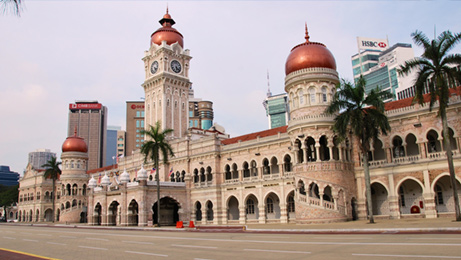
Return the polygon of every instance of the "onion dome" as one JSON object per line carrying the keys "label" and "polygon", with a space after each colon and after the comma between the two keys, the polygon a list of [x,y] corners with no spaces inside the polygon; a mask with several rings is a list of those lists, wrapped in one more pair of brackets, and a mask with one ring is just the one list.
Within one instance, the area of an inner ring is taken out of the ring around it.
{"label": "onion dome", "polygon": [[147,180],[148,178],[147,172],[144,168],[143,165],[142,165],[140,170],[137,173],[137,180],[140,181]]}
{"label": "onion dome", "polygon": [[285,71],[286,75],[298,70],[308,68],[327,68],[331,69],[336,70],[336,64],[335,59],[331,52],[328,50],[324,44],[316,42],[310,42],[306,24],[306,37],[305,35],[306,42],[305,42],[294,47],[288,57],[285,66]]}
{"label": "onion dome", "polygon": [[77,128],[75,128],[74,135],[69,137],[67,137],[62,146],[62,152],[80,152],[87,153],[88,150],[87,145],[83,138],[77,136]]}
{"label": "onion dome", "polygon": [[126,170],[125,168],[124,171],[120,176],[120,181],[122,184],[127,183],[130,181],[130,176]]}
{"label": "onion dome", "polygon": [[155,31],[151,36],[151,45],[154,44],[161,45],[162,41],[166,41],[167,44],[170,45],[177,42],[181,47],[185,47],[183,45],[183,38],[182,34],[178,32],[175,28],[171,28],[175,23],[175,22],[168,13],[168,7],[166,13],[163,17],[159,22],[162,26],[162,27]]}
{"label": "onion dome", "polygon": [[105,174],[102,178],[101,181],[100,185],[101,184],[103,186],[107,186],[111,184],[110,179],[107,175],[106,171]]}
{"label": "onion dome", "polygon": [[92,176],[88,183],[88,187],[91,188],[95,188],[97,185],[97,181],[92,177],[94,176]]}

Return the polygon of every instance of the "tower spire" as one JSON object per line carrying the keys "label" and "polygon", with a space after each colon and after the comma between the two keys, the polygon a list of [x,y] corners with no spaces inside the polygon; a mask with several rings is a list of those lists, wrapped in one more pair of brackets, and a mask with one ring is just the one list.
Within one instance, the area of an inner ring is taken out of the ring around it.
{"label": "tower spire", "polygon": [[269,76],[269,72],[267,69],[267,86],[268,84],[267,97],[273,96],[272,95],[272,94],[270,90],[270,85]]}
{"label": "tower spire", "polygon": [[307,44],[309,42],[309,38],[310,38],[308,33],[307,22],[305,22],[305,37]]}

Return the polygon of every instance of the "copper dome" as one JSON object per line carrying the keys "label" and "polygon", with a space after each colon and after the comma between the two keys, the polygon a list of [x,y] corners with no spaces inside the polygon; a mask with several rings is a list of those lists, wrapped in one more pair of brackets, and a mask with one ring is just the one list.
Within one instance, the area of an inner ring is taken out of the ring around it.
{"label": "copper dome", "polygon": [[86,143],[83,138],[77,136],[77,132],[75,129],[74,136],[71,136],[67,137],[62,146],[62,152],[80,152],[87,153],[88,149]]}
{"label": "copper dome", "polygon": [[151,44],[155,44],[159,45],[163,42],[161,41],[166,41],[167,44],[170,45],[177,42],[181,47],[185,47],[183,45],[183,35],[171,26],[175,24],[175,22],[168,13],[168,9],[167,8],[167,12],[159,22],[162,26],[162,27],[155,31],[151,36]]}
{"label": "copper dome", "polygon": [[328,50],[324,44],[315,42],[311,42],[310,43],[306,25],[306,37],[305,35],[306,42],[305,42],[294,47],[288,57],[285,65],[285,69],[286,75],[298,70],[306,68],[312,68],[316,67],[325,68],[336,70],[336,64],[335,59],[331,52]]}

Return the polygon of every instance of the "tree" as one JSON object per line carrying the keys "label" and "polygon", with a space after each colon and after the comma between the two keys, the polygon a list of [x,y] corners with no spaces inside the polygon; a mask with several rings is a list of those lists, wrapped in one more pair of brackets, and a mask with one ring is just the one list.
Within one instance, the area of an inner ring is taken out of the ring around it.
{"label": "tree", "polygon": [[21,8],[22,0],[0,0],[0,4],[3,6],[1,8],[5,14],[10,9],[12,9],[13,13],[14,13],[19,16],[21,11]]}
{"label": "tree", "polygon": [[8,215],[8,209],[13,203],[17,203],[18,201],[19,189],[18,191],[19,185],[18,183],[17,185],[11,186],[6,186],[0,185],[0,206],[3,207],[5,214],[4,219],[5,217],[5,221],[7,221]]}
{"label": "tree", "polygon": [[[367,96],[365,92],[365,79],[361,76],[357,81],[355,85],[342,79],[339,85],[332,101],[326,109],[326,114],[337,114],[335,118],[334,130],[338,135],[340,139],[346,138],[350,132],[359,140],[359,147],[363,158],[362,162],[364,171],[366,191],[367,208],[369,219],[369,223],[374,223],[372,207],[372,204],[368,154],[370,150],[371,142],[376,139],[381,134],[387,135],[387,133],[391,129],[387,117],[384,113],[384,103],[381,98],[388,94],[373,89]],[[339,114],[336,113],[343,111]]]}
{"label": "tree", "polygon": [[53,215],[52,222],[56,221],[55,220],[55,207],[56,187],[56,181],[59,177],[61,173],[62,173],[60,167],[59,169],[59,165],[61,165],[61,162],[57,162],[56,157],[52,157],[51,159],[47,161],[48,162],[40,167],[42,167],[46,169],[44,173],[44,178],[47,179],[52,179],[52,187],[53,191],[52,192],[52,217]]}
{"label": "tree", "polygon": [[168,162],[169,155],[170,156],[174,157],[174,153],[170,145],[167,140],[167,135],[173,131],[173,129],[166,129],[162,131],[160,122],[158,120],[154,126],[150,125],[148,130],[142,130],[141,133],[145,135],[147,141],[143,144],[141,148],[141,153],[145,154],[144,162],[146,162],[149,157],[154,163],[154,167],[156,170],[155,178],[157,183],[157,225],[160,226],[160,195],[159,172],[159,165],[160,155],[162,156],[163,162],[165,166]]}
{"label": "tree", "polygon": [[455,209],[456,221],[461,221],[461,217],[459,199],[457,192],[457,184],[453,162],[453,157],[449,135],[449,131],[446,112],[449,104],[449,92],[450,86],[454,88],[461,82],[461,71],[455,68],[461,66],[461,54],[448,54],[461,40],[461,33],[453,34],[449,31],[442,32],[437,38],[430,41],[424,33],[420,31],[416,31],[411,34],[416,45],[424,47],[422,56],[405,62],[398,70],[399,75],[407,75],[414,71],[416,72],[416,78],[414,84],[416,91],[415,99],[420,105],[424,104],[424,98],[425,88],[427,88],[429,93],[430,99],[429,107],[430,111],[438,99],[439,103],[438,115],[441,118],[443,131],[443,143],[446,151],[455,205]]}

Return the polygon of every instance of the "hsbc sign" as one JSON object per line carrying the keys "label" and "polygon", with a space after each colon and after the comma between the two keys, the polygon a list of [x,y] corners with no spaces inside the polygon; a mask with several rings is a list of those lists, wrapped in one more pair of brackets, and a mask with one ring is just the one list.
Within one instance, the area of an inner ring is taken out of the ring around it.
{"label": "hsbc sign", "polygon": [[361,37],[357,37],[358,48],[362,50],[364,49],[373,50],[384,50],[388,48],[388,41],[385,39],[367,38]]}

